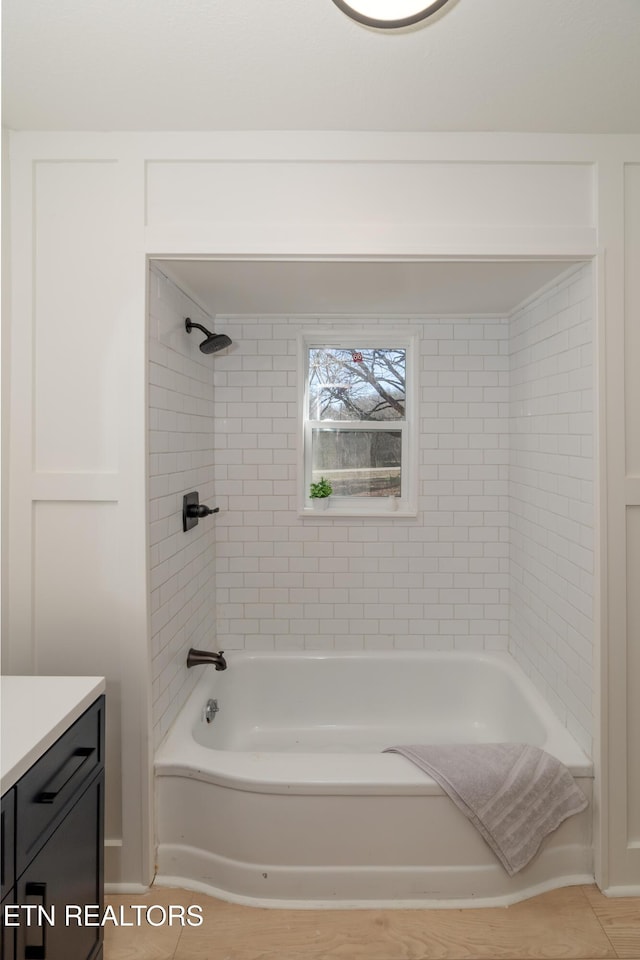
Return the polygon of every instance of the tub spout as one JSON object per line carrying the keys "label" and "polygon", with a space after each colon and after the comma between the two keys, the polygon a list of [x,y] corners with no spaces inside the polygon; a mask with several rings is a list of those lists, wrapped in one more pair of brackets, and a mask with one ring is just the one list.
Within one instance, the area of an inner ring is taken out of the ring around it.
{"label": "tub spout", "polygon": [[224,670],[228,667],[222,651],[218,652],[205,651],[192,648],[188,651],[187,664],[187,668],[202,664],[214,664],[216,670]]}

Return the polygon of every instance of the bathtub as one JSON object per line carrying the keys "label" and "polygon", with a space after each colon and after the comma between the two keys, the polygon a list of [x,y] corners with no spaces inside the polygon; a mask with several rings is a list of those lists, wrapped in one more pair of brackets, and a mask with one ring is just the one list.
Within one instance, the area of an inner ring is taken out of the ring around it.
{"label": "bathtub", "polygon": [[[589,760],[509,655],[418,652],[242,653],[230,653],[226,672],[200,667],[202,674],[189,700],[156,753],[157,883],[190,888],[229,900],[264,906],[311,907],[504,905],[556,886],[593,882],[591,808],[567,820],[545,842],[531,864],[510,879],[489,847],[439,786],[404,757],[380,752],[386,747],[401,743],[527,742],[547,750],[567,765],[581,790],[591,799],[593,768]],[[206,703],[214,698],[219,708],[211,723],[205,721]]]}

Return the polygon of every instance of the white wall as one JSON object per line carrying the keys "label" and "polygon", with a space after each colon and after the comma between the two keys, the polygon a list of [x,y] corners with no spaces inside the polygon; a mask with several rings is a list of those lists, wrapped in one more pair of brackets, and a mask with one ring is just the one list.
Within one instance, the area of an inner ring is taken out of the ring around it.
{"label": "white wall", "polygon": [[216,318],[216,324],[234,340],[234,350],[215,357],[215,398],[216,488],[221,508],[216,564],[218,635],[222,647],[256,649],[507,649],[508,530],[507,498],[508,430],[508,322],[498,320],[382,318],[385,327],[397,323],[417,333],[419,348],[419,510],[417,518],[302,518],[297,515],[297,450],[299,389],[295,339],[300,328],[374,326],[381,318]]}
{"label": "white wall", "polygon": [[151,269],[149,292],[149,523],[152,705],[154,746],[158,745],[194,686],[200,671],[185,667],[189,647],[215,649],[215,517],[206,518],[185,533],[182,526],[182,498],[186,492],[198,490],[201,503],[214,505],[213,383],[214,363],[198,349],[203,336],[198,330],[186,334],[185,317],[211,329],[208,315],[155,268]]}
{"label": "white wall", "polygon": [[640,362],[640,158],[635,154],[619,165],[610,160],[603,162],[599,186],[599,217],[606,264],[599,279],[600,303],[607,320],[599,332],[600,349],[606,361],[606,393],[599,417],[606,434],[606,445],[601,448],[606,457],[600,479],[607,492],[606,551],[597,559],[598,570],[608,586],[602,611],[606,644],[602,652],[604,705],[602,731],[606,790],[603,797],[610,826],[610,849],[605,882],[613,894],[622,895],[631,888],[640,895],[640,699],[637,679],[640,675],[640,447],[640,380],[637,374]]}
{"label": "white wall", "polygon": [[118,164],[108,147],[94,155],[21,154],[24,141],[11,135],[11,305],[10,350],[9,523],[5,541],[7,632],[2,669],[15,674],[102,675],[107,680],[106,743],[106,875],[111,882],[145,883],[150,877],[151,843],[149,822],[142,812],[150,807],[148,609],[146,548],[145,433],[145,325],[146,272],[137,229],[129,222],[133,208]]}
{"label": "white wall", "polygon": [[544,292],[518,311],[510,321],[510,459],[509,482],[510,528],[510,631],[512,652],[587,753],[592,753],[594,676],[593,634],[594,628],[594,456],[593,286],[591,265],[586,265]]}
{"label": "white wall", "polygon": [[[1,327],[0,339],[1,421],[0,457],[1,467],[0,481],[3,493],[0,506],[0,527],[2,538],[2,551],[6,558],[6,544],[8,533],[9,507],[8,488],[9,473],[10,399],[10,323],[5,320],[11,316],[11,271],[10,267],[11,247],[11,221],[7,213],[10,203],[10,167],[9,134],[3,127],[1,137],[1,208],[3,212],[1,230],[1,245],[2,249],[0,305],[1,314],[5,319]],[[0,641],[0,665],[6,665],[9,659],[8,602],[8,579],[7,564],[2,562],[0,576],[0,620],[2,625]]]}

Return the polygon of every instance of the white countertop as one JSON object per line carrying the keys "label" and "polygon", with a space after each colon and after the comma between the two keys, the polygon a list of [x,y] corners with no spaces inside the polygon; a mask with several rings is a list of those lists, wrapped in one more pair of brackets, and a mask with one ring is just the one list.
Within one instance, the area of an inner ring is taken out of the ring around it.
{"label": "white countertop", "polygon": [[1,678],[0,723],[0,793],[4,794],[55,742],[65,731],[105,690],[105,679],[100,677],[6,676]]}

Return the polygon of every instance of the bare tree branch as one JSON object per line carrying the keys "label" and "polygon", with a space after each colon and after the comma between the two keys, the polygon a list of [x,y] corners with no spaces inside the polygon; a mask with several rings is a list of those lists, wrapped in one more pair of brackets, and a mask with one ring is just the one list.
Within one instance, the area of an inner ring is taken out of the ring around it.
{"label": "bare tree branch", "polygon": [[[346,359],[353,356],[355,351],[341,348],[333,350],[317,349],[310,352],[311,365],[309,374],[313,401],[320,404],[320,418],[326,417],[327,413],[348,414],[347,419],[371,420],[392,419],[380,415],[387,411],[393,411],[401,417],[405,416],[405,383],[404,372],[405,354],[404,350],[393,351],[382,349],[358,351],[364,358],[357,361]],[[313,394],[314,383],[318,391]]]}

